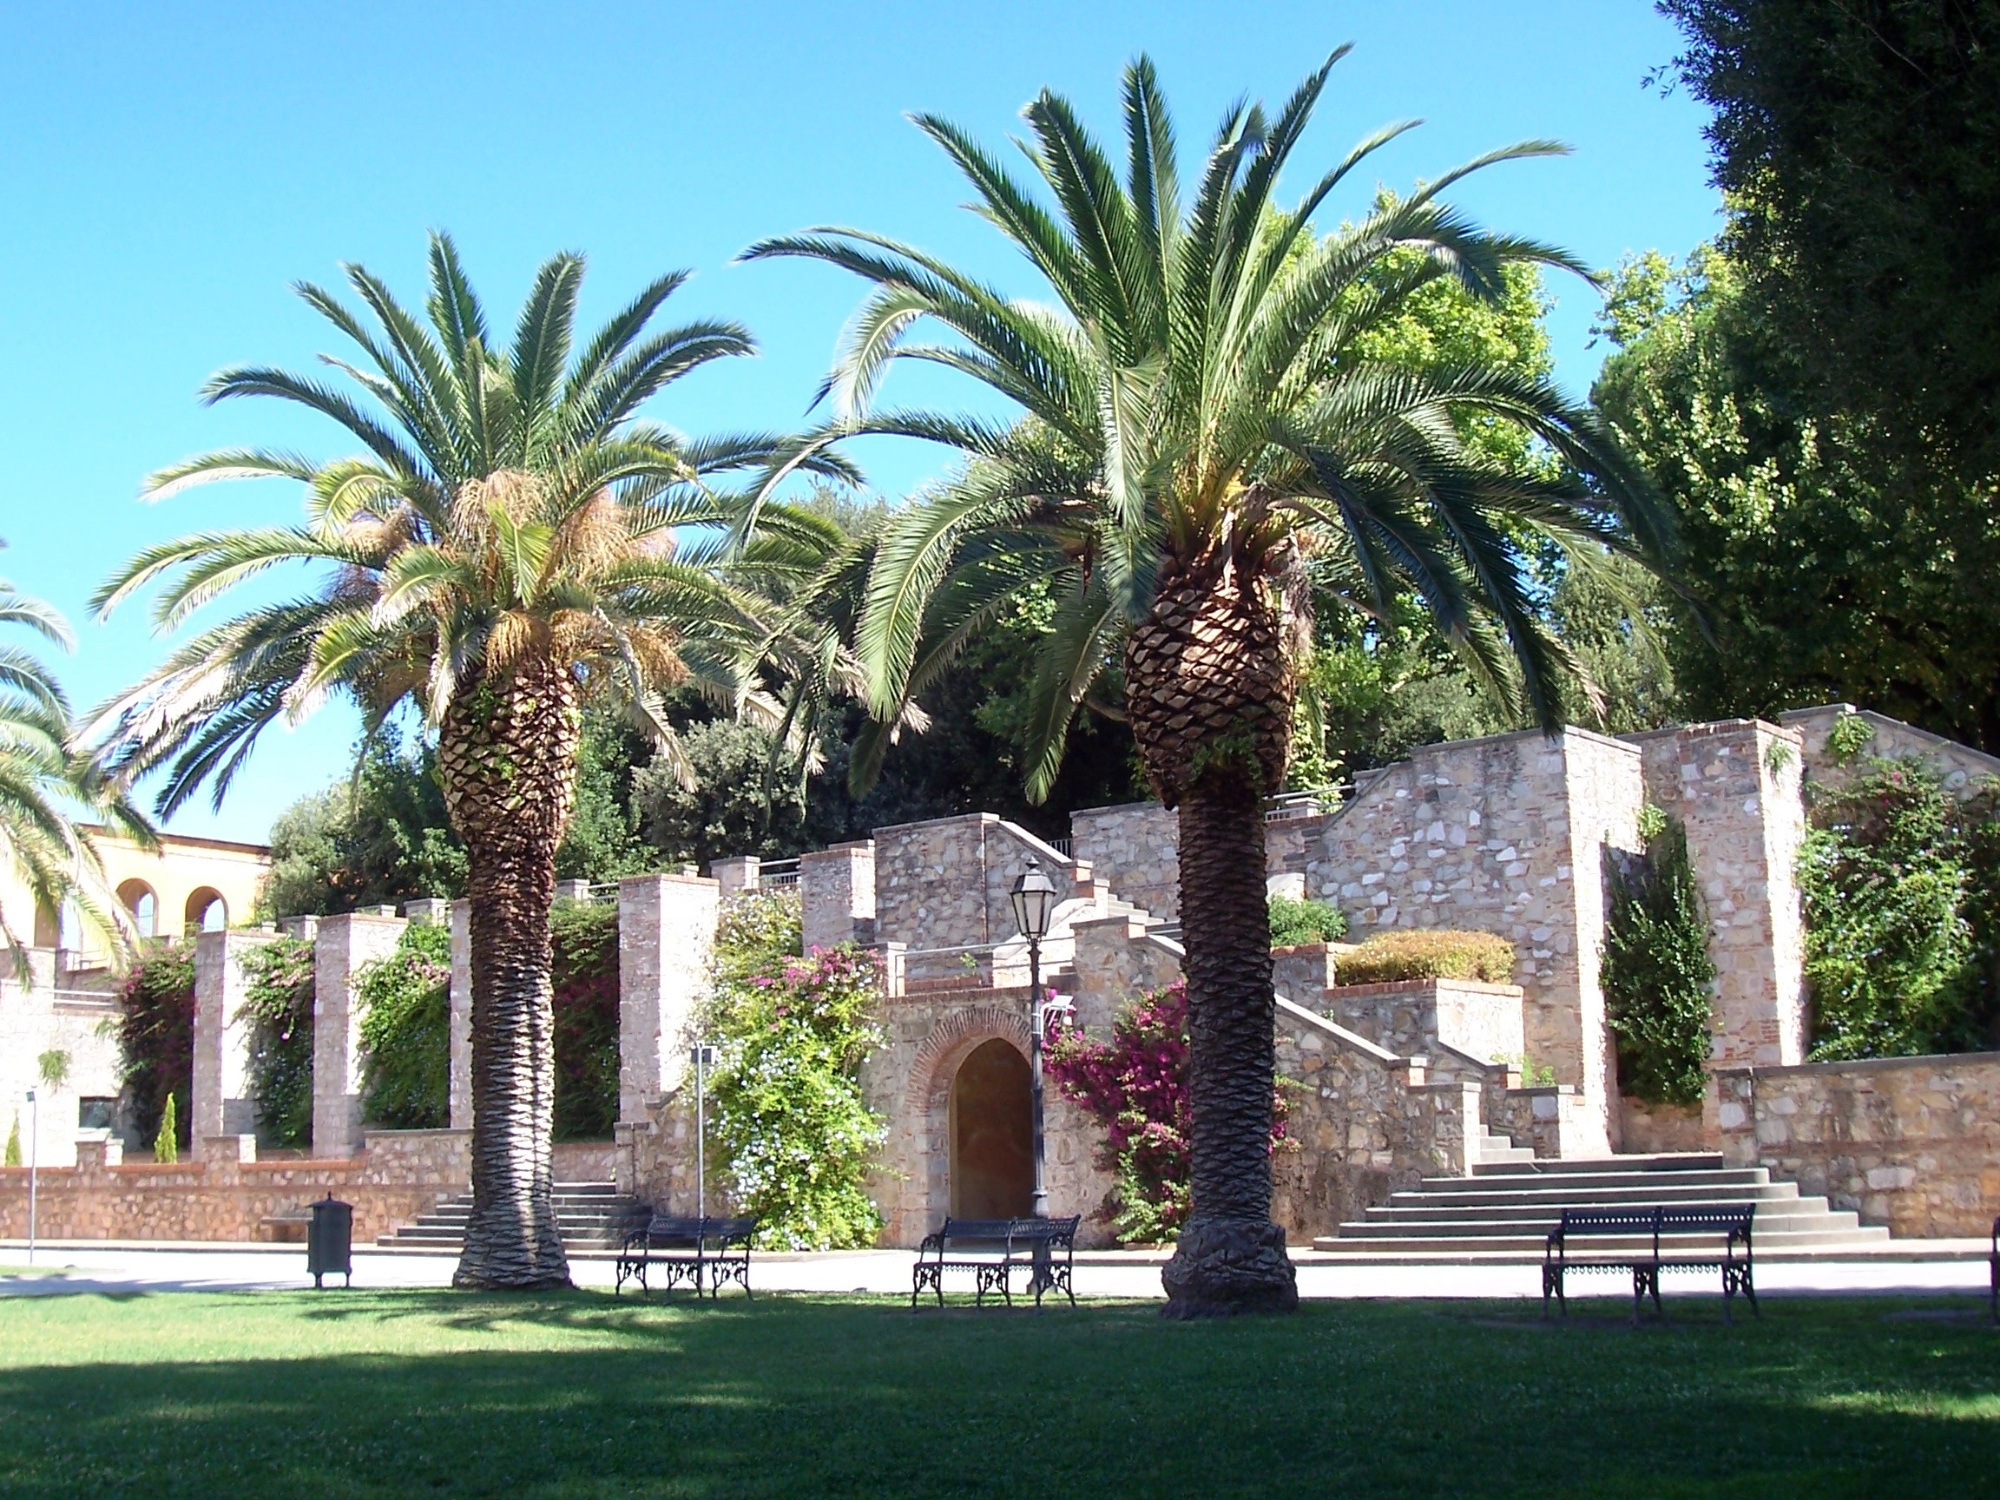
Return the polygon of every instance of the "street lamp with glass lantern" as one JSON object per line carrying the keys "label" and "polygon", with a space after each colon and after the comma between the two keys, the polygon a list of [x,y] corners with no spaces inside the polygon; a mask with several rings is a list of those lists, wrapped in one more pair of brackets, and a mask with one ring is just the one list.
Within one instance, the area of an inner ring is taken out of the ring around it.
{"label": "street lamp with glass lantern", "polygon": [[1048,1204],[1045,1175],[1043,1076],[1043,1039],[1047,1010],[1040,974],[1040,944],[1050,930],[1058,892],[1032,856],[1014,884],[1009,897],[1018,930],[1028,943],[1030,972],[1031,1019],[1030,1047],[1033,1174],[1032,1216],[1046,1219]]}

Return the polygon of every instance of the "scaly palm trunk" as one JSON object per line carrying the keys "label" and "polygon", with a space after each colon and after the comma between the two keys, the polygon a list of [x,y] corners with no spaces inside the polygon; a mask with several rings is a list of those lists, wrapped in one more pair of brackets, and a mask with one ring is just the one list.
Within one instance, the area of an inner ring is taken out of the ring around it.
{"label": "scaly palm trunk", "polygon": [[1282,1229],[1270,1221],[1274,1003],[1265,884],[1264,791],[1281,783],[1287,753],[1293,680],[1277,617],[1262,587],[1218,555],[1173,570],[1163,577],[1151,612],[1127,639],[1126,702],[1135,740],[1155,790],[1180,816],[1180,880],[1190,1029],[1192,1209],[1163,1275],[1171,1317],[1293,1310],[1298,1292]]}
{"label": "scaly palm trunk", "polygon": [[554,894],[556,853],[571,813],[579,724],[574,683],[559,667],[530,660],[502,682],[480,681],[461,692],[442,725],[438,760],[451,817],[468,850],[472,978],[472,1209],[454,1285],[472,1288],[535,1288],[569,1285],[569,1273],[553,1205],[552,1131],[554,1080],[550,915]]}

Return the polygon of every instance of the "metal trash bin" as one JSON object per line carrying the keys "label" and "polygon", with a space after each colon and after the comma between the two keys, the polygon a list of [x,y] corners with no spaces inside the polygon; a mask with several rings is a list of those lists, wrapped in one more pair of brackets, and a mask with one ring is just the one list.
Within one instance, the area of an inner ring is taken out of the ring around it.
{"label": "metal trash bin", "polygon": [[335,1199],[330,1194],[311,1204],[312,1217],[308,1235],[308,1273],[313,1276],[316,1289],[323,1289],[323,1276],[339,1272],[351,1288],[352,1205]]}

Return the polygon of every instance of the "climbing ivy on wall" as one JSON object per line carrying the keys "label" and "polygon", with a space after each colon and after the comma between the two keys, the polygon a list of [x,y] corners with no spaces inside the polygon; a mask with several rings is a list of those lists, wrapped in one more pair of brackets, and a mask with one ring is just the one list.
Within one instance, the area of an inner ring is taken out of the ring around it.
{"label": "climbing ivy on wall", "polygon": [[717,1163],[741,1211],[759,1215],[758,1243],[773,1249],[855,1248],[873,1244],[883,1220],[867,1191],[866,1176],[885,1127],[866,1105],[859,1080],[860,1063],[885,1040],[877,1020],[882,992],[873,958],[850,945],[801,955],[799,904],[795,893],[742,898],[726,906],[718,933],[715,986],[705,1021],[719,1048],[708,1114]]}
{"label": "climbing ivy on wall", "polygon": [[1994,1045],[2000,1012],[2000,832],[1994,787],[1963,801],[1952,796],[1929,769],[1917,763],[1879,761],[1844,789],[1815,788],[1798,871],[1806,918],[1806,975],[1811,999],[1814,1060],[1974,1050]]}
{"label": "climbing ivy on wall", "polygon": [[278,937],[245,952],[240,960],[246,981],[246,997],[239,1013],[250,1021],[249,1069],[260,1144],[290,1148],[310,1146],[312,1125],[314,946],[309,939]]}
{"label": "climbing ivy on wall", "polygon": [[178,1095],[182,1107],[176,1110],[178,1142],[187,1145],[191,1095],[195,1001],[193,948],[184,945],[152,948],[134,963],[123,982],[118,1036],[130,1120],[137,1139],[153,1142],[169,1097]]}
{"label": "climbing ivy on wall", "polygon": [[1620,1086],[1627,1093],[1646,1101],[1689,1105],[1701,1102],[1706,1086],[1704,1069],[1712,1044],[1713,965],[1699,886],[1690,861],[1684,825],[1650,805],[1642,818],[1643,855],[1613,863],[1609,872],[1611,903],[1603,949],[1601,979],[1616,1048]]}
{"label": "climbing ivy on wall", "polygon": [[557,903],[551,913],[554,1044],[556,1070],[553,1137],[557,1140],[610,1140],[618,1110],[619,1072],[618,915],[615,903],[564,900]]}
{"label": "climbing ivy on wall", "polygon": [[450,933],[445,926],[412,923],[404,929],[394,953],[363,968],[356,987],[363,1055],[363,1118],[367,1123],[391,1129],[437,1129],[449,1124],[449,1035]]}

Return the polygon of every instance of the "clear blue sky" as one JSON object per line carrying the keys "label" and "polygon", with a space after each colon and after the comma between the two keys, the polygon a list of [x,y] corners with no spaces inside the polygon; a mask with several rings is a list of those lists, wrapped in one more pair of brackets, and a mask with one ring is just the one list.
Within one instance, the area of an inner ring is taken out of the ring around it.
{"label": "clear blue sky", "polygon": [[[652,275],[681,266],[699,272],[675,310],[744,320],[762,341],[763,357],[695,375],[657,404],[656,416],[688,431],[795,426],[859,289],[835,271],[798,263],[730,264],[753,238],[828,220],[892,232],[1030,292],[1025,273],[968,214],[948,164],[903,118],[909,110],[941,111],[995,143],[1016,129],[1019,106],[1043,85],[1069,94],[1102,132],[1115,132],[1118,69],[1142,49],[1157,59],[1190,152],[1240,93],[1278,102],[1336,43],[1354,41],[1294,168],[1315,175],[1361,134],[1388,120],[1421,115],[1428,124],[1378,157],[1377,178],[1398,189],[1494,145],[1552,135],[1576,147],[1571,158],[1497,168],[1455,197],[1491,225],[1556,241],[1600,266],[1647,246],[1681,254],[1716,228],[1697,104],[1642,91],[1641,75],[1674,55],[1676,35],[1645,0],[1457,0],[1124,4],[416,5],[405,3],[0,6],[0,536],[0,572],[68,612],[83,638],[65,679],[86,706],[143,673],[165,650],[136,606],[103,626],[84,620],[84,599],[110,569],[145,543],[187,530],[294,518],[297,494],[282,486],[216,486],[149,508],[134,499],[145,472],[198,450],[249,441],[344,453],[332,430],[270,402],[201,409],[196,388],[218,366],[252,360],[303,368],[335,338],[287,289],[359,260],[419,300],[424,231],[449,227],[503,325],[541,257],[561,248],[589,253],[584,321],[602,317]],[[259,839],[278,810],[341,771],[355,722],[336,709],[296,732],[271,734],[220,814],[184,812],[178,830]],[[1586,347],[1596,296],[1578,282],[1555,287],[1558,374],[1581,391],[1602,353]],[[883,490],[902,493],[939,462],[917,448],[860,453]],[[1330,219],[1361,206],[1366,183]]]}

